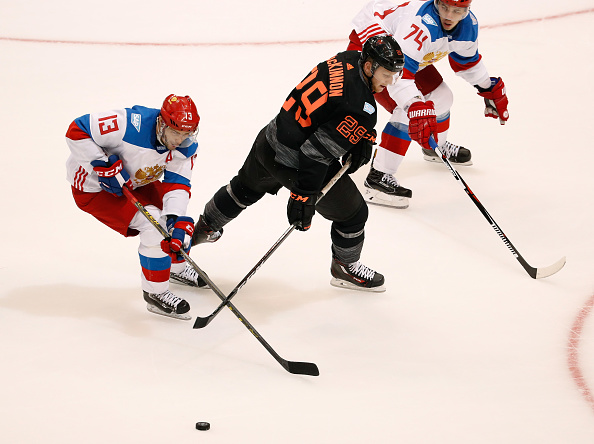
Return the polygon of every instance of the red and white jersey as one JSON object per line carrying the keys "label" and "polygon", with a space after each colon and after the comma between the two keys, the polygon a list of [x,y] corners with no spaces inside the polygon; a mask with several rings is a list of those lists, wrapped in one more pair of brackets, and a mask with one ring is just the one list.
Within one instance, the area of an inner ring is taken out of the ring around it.
{"label": "red and white jersey", "polygon": [[162,180],[165,192],[163,200],[163,214],[185,215],[190,196],[191,176],[198,147],[197,143],[185,148],[180,148],[170,151],[159,143],[156,136],[156,120],[161,110],[139,106],[130,108],[90,114],[79,117],[72,122],[66,134],[66,141],[71,153],[66,163],[67,171],[67,179],[73,187],[81,191],[93,193],[101,191],[97,175],[90,163],[95,160],[107,161],[109,155],[117,155],[122,161],[124,169],[129,173],[134,189],[157,180]]}
{"label": "red and white jersey", "polygon": [[480,85],[486,87],[490,86],[490,78],[478,51],[478,34],[479,28],[477,19],[471,12],[449,32],[443,29],[433,0],[426,1],[414,0],[398,4],[383,0],[375,0],[368,3],[353,20],[352,25],[362,44],[369,38],[376,35],[392,35],[400,45],[405,57],[405,64],[403,78],[388,87],[389,94],[400,106],[405,107],[422,96],[414,82],[416,72],[448,56],[453,71],[472,85]]}

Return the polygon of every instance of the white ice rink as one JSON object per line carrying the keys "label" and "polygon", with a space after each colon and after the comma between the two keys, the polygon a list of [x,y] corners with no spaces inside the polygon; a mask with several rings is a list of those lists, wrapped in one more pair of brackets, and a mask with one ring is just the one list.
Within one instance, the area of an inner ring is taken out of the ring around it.
{"label": "white ice rink", "polygon": [[[65,132],[73,118],[91,112],[140,105],[159,107],[167,93],[191,94],[201,114],[198,163],[194,171],[190,214],[197,218],[207,200],[238,171],[259,130],[277,113],[287,94],[315,64],[346,48],[350,20],[365,3],[353,0],[249,1],[76,1],[0,1],[0,122],[4,160],[0,167],[2,253],[0,257],[0,442],[8,444],[184,443],[592,444],[594,440],[594,155],[592,115],[594,66],[594,0],[543,2],[535,0],[474,0],[473,10],[481,22],[480,50],[491,75],[503,77],[508,90],[510,119],[505,127],[483,116],[482,99],[442,61],[437,66],[455,93],[450,140],[472,149],[474,166],[457,169],[530,265],[541,267],[567,256],[567,266],[556,275],[539,281],[530,278],[444,166],[425,162],[413,143],[398,177],[415,194],[407,211],[371,206],[362,261],[386,275],[387,291],[378,295],[331,288],[329,223],[317,215],[309,233],[295,232],[239,292],[232,302],[284,359],[317,363],[320,377],[292,375],[284,370],[227,308],[205,329],[148,313],[141,295],[136,239],[124,239],[75,207],[65,175]],[[229,293],[286,229],[286,189],[277,196],[267,196],[226,227],[221,242],[192,249],[192,256],[225,293]],[[212,291],[172,287],[190,302],[192,316],[209,314],[220,302]],[[210,421],[211,431],[195,431],[196,421]],[[367,167],[353,177],[362,185]],[[389,117],[382,108],[378,131]]]}

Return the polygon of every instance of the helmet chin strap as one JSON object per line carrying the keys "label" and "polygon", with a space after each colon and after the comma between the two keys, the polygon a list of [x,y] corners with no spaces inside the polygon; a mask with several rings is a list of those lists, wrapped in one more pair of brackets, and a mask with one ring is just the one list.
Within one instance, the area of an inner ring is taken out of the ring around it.
{"label": "helmet chin strap", "polygon": [[375,62],[371,61],[371,66],[370,70],[371,72],[371,76],[367,76],[365,72],[364,66],[366,62],[363,62],[360,66],[361,71],[367,82],[367,85],[372,92],[373,94],[373,89],[372,80],[375,69]]}
{"label": "helmet chin strap", "polygon": [[373,75],[369,77],[364,73],[365,77],[367,78],[367,82],[368,86],[372,93],[373,93],[373,88],[372,81]]}

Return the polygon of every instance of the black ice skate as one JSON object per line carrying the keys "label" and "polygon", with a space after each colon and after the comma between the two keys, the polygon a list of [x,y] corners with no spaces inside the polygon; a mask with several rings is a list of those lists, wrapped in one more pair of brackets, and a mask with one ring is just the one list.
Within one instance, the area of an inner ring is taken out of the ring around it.
{"label": "black ice skate", "polygon": [[[443,145],[438,148],[445,154],[449,161],[454,164],[464,166],[469,166],[473,164],[471,160],[471,151],[461,146],[456,145],[446,141]],[[424,155],[424,160],[432,162],[441,162],[436,152],[431,149],[421,148]]]}
{"label": "black ice skate", "polygon": [[213,229],[207,224],[203,215],[201,215],[198,221],[195,225],[194,233],[192,237],[192,246],[202,243],[208,242],[209,243],[215,242],[221,237],[223,233],[223,229],[217,230]]}
{"label": "black ice skate", "polygon": [[331,267],[331,273],[333,277],[330,284],[337,287],[366,291],[381,292],[385,291],[384,282],[384,276],[377,272],[358,262],[348,264],[341,262],[335,257],[333,257]]}
{"label": "black ice skate", "polygon": [[183,299],[176,296],[168,290],[159,294],[150,293],[143,291],[144,300],[147,302],[147,310],[153,313],[182,320],[190,320],[191,316],[185,314],[191,309],[188,302]]}
{"label": "black ice skate", "polygon": [[209,288],[207,284],[199,275],[196,270],[187,263],[186,262],[185,269],[180,273],[170,273],[170,280],[176,283],[189,286],[203,288]]}
{"label": "black ice skate", "polygon": [[364,199],[370,203],[404,209],[408,207],[409,203],[408,199],[412,197],[412,190],[400,186],[394,175],[381,172],[373,168],[372,166],[368,175],[364,182],[365,191],[363,195]]}

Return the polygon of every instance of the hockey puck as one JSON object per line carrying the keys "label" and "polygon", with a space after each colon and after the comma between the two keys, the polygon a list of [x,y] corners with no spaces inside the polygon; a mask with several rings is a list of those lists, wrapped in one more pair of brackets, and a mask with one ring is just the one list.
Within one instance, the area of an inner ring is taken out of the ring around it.
{"label": "hockey puck", "polygon": [[205,431],[210,429],[210,424],[207,422],[197,422],[196,425],[196,429]]}

